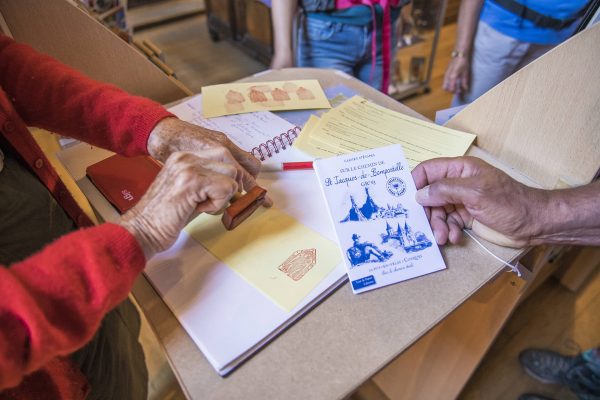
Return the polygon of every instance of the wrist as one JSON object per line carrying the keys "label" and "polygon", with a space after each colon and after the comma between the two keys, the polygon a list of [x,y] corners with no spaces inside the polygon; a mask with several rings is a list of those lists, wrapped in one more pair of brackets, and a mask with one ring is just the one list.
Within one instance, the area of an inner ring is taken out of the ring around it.
{"label": "wrist", "polygon": [[464,59],[468,58],[469,54],[468,51],[464,50],[453,49],[451,53],[451,58],[464,58]]}
{"label": "wrist", "polygon": [[177,132],[180,130],[175,126],[181,121],[177,118],[173,117],[163,118],[154,128],[149,135],[147,142],[147,151],[149,155],[158,160],[164,162],[173,151],[172,145],[177,137]]}
{"label": "wrist", "polygon": [[578,189],[540,190],[546,194],[545,204],[542,204],[538,212],[542,215],[538,216],[540,223],[539,233],[536,238],[536,243],[577,244],[581,244],[588,241],[587,237],[598,225],[597,216],[597,212],[592,211],[588,206],[595,203],[595,199],[591,202],[586,200],[585,192]]}
{"label": "wrist", "polygon": [[144,233],[143,224],[140,223],[138,218],[131,217],[130,213],[134,212],[132,208],[128,213],[124,215],[118,223],[120,225],[130,233],[135,239],[139,245],[142,250],[147,261],[154,256],[155,253],[157,252],[155,246],[153,246],[152,241],[147,234]]}
{"label": "wrist", "polygon": [[539,245],[547,242],[551,231],[553,230],[554,219],[556,216],[556,202],[552,195],[551,191],[540,189],[531,189],[530,198],[526,212],[529,217],[528,222],[530,229],[529,241],[531,245]]}
{"label": "wrist", "polygon": [[291,46],[287,44],[283,44],[285,45],[275,45],[274,48],[274,54],[285,55],[291,55],[293,52],[293,50]]}

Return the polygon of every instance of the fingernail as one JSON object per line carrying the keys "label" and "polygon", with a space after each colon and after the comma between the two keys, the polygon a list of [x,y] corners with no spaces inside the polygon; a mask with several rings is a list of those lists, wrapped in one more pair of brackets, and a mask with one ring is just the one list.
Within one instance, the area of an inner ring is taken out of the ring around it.
{"label": "fingernail", "polygon": [[433,233],[437,244],[440,245],[444,244],[442,242],[441,244],[440,234],[436,231],[433,232]]}
{"label": "fingernail", "polygon": [[423,204],[423,202],[426,202],[429,197],[429,192],[430,186],[426,186],[421,189],[417,190],[415,197],[416,201],[420,204]]}

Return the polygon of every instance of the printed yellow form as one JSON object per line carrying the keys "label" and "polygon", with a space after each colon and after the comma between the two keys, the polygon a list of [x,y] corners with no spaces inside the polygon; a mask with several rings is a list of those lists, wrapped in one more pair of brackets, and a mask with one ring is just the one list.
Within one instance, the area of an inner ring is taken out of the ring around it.
{"label": "printed yellow form", "polygon": [[403,146],[406,158],[411,169],[421,162],[435,157],[450,157],[464,155],[475,138],[475,135],[447,128],[393,111],[373,103],[359,96],[354,96],[341,105],[325,114],[319,119],[312,119],[304,128],[294,146],[303,151],[316,157],[323,157],[342,154],[385,146],[392,144],[399,143]]}
{"label": "printed yellow form", "polygon": [[317,158],[325,158],[341,154],[337,148],[333,148],[316,141],[312,138],[311,133],[320,122],[319,116],[311,115],[302,130],[298,138],[294,142],[293,146]]}
{"label": "printed yellow form", "polygon": [[338,247],[335,243],[309,228],[287,214],[275,208],[260,208],[248,219],[232,231],[225,231],[219,216],[202,214],[185,227],[185,231],[216,257],[283,309],[289,312],[295,307],[342,261]]}
{"label": "printed yellow form", "polygon": [[332,108],[322,88],[317,80],[295,80],[286,81],[243,83],[233,83],[202,87],[202,104],[203,116],[207,118],[258,111],[275,111],[305,109],[311,109]]}

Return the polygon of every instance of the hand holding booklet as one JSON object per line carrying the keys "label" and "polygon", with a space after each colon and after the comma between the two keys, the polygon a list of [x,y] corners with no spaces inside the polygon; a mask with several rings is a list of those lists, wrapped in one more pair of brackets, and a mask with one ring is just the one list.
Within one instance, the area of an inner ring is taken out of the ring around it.
{"label": "hand holding booklet", "polygon": [[319,160],[314,163],[322,192],[325,198],[347,269],[353,292],[359,293],[441,270],[446,268],[423,208],[415,200],[416,188],[401,146],[396,145]]}

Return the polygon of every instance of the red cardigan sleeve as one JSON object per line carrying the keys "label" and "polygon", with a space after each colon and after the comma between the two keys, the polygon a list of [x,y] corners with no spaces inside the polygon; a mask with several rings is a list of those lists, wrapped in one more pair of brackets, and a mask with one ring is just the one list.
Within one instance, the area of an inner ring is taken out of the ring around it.
{"label": "red cardigan sleeve", "polygon": [[27,124],[81,140],[125,155],[133,155],[146,154],[147,139],[151,131],[160,120],[172,115],[157,103],[145,98],[133,96],[114,86],[95,81],[70,68],[50,57],[39,53],[26,45],[16,43],[10,38],[0,34],[0,85],[7,93],[17,111]]}
{"label": "red cardigan sleeve", "polygon": [[91,339],[105,314],[125,299],[133,284],[134,280],[144,267],[145,258],[141,249],[133,237],[121,225],[105,224],[98,227],[78,231],[62,237],[38,253],[8,268],[0,267],[0,358],[0,390],[17,385],[25,375],[39,369],[55,357],[70,354]]}

